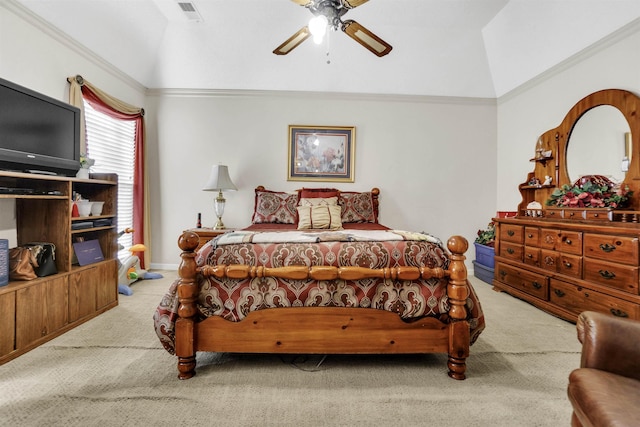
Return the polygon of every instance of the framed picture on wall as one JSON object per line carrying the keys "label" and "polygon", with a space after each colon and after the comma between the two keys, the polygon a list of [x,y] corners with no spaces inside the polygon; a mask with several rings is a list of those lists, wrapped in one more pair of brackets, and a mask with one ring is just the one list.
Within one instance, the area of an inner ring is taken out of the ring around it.
{"label": "framed picture on wall", "polygon": [[321,126],[311,126],[289,125],[288,172],[288,181],[321,181],[344,182],[354,182],[355,146],[355,127]]}

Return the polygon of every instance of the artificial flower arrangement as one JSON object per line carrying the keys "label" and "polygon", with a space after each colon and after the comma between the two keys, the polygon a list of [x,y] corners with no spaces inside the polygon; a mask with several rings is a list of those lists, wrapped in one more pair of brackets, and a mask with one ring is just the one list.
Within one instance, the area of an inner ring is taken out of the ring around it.
{"label": "artificial flower arrangement", "polygon": [[95,160],[90,158],[85,154],[81,153],[80,158],[80,162],[81,168],[88,169],[95,164]]}
{"label": "artificial flower arrangement", "polygon": [[566,184],[560,188],[556,188],[549,198],[546,202],[546,206],[552,206],[574,208],[581,208],[585,207],[598,208],[622,208],[627,207],[630,199],[633,195],[633,191],[630,191],[627,185],[616,184],[605,177],[596,175],[584,177],[579,180],[571,186]]}
{"label": "artificial flower arrangement", "polygon": [[485,230],[478,230],[477,236],[474,242],[485,246],[494,247],[495,245],[495,224],[492,222],[490,222]]}

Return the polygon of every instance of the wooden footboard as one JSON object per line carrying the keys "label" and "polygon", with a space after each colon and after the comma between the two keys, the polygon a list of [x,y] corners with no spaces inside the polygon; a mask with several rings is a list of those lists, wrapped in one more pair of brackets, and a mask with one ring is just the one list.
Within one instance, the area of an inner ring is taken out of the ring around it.
{"label": "wooden footboard", "polygon": [[[446,244],[452,256],[448,269],[420,267],[408,267],[372,269],[358,267],[306,266],[270,268],[241,265],[229,265],[205,266],[198,270],[195,261],[195,251],[200,238],[193,232],[185,232],[179,239],[182,261],[179,268],[180,283],[178,287],[179,307],[175,330],[175,348],[178,359],[179,379],[186,379],[195,375],[195,351],[258,353],[344,354],[383,353],[448,353],[448,375],[455,379],[464,379],[470,343],[470,333],[465,304],[469,293],[464,253],[468,247],[467,240],[460,236],[452,236]],[[397,314],[377,309],[334,307],[295,307],[254,311],[240,322],[231,322],[215,316],[196,323],[198,287],[196,276],[199,272],[204,276],[225,277],[237,279],[264,277],[274,277],[297,280],[308,279],[319,280],[381,278],[395,280],[412,280],[434,278],[447,279],[447,293],[450,305],[448,322],[444,323],[434,318],[424,318],[414,322],[403,322]]]}

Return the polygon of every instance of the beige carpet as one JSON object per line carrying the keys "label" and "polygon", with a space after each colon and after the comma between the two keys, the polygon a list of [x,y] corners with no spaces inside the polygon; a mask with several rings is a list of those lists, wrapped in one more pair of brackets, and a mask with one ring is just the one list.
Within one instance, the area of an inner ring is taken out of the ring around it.
{"label": "beige carpet", "polygon": [[472,278],[487,317],[487,328],[472,349],[465,381],[455,381],[446,376],[446,355],[382,356],[329,356],[323,362],[321,357],[257,355],[198,354],[198,375],[184,382],[177,379],[176,359],[161,348],[152,328],[152,312],[176,273],[164,271],[165,279],[139,281],[132,285],[133,296],[121,296],[119,306],[58,338],[0,367],[0,425],[23,426],[352,426],[394,425],[401,426],[555,426],[569,425],[571,410],[566,395],[567,376],[579,363],[580,348],[575,335],[575,326],[539,311],[520,300],[492,291],[490,285]]}

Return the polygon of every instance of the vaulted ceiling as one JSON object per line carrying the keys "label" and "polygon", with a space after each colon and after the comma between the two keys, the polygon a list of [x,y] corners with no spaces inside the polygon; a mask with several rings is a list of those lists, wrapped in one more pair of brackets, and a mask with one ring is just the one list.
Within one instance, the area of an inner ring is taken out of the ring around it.
{"label": "vaulted ceiling", "polygon": [[[348,12],[344,19],[353,19],[392,45],[393,49],[388,55],[378,58],[342,32],[331,33],[328,44],[316,45],[309,39],[285,56],[273,55],[273,50],[307,23],[312,14],[291,0],[2,0],[12,2],[73,39],[147,88],[271,90],[335,92],[497,98],[639,20],[640,0],[371,0]],[[190,19],[178,2],[191,3],[199,15],[199,20]]]}

